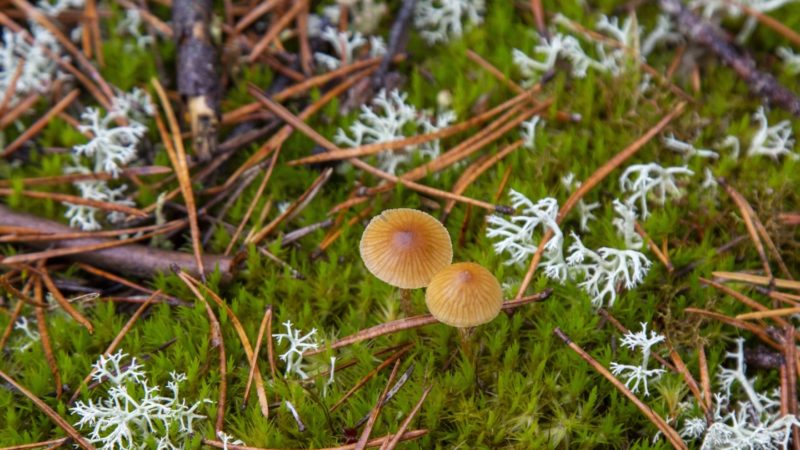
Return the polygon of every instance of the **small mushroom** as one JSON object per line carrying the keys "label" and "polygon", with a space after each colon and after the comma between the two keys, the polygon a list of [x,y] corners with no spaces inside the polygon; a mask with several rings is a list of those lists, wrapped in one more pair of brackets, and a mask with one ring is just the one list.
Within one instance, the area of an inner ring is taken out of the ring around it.
{"label": "small mushroom", "polygon": [[360,254],[368,270],[379,279],[391,285],[405,289],[413,289],[427,286],[435,274],[452,262],[453,253],[451,239],[445,227],[437,220],[428,214],[414,209],[401,208],[386,210],[372,219],[364,231],[360,244]]}
{"label": "small mushroom", "polygon": [[463,262],[450,265],[436,274],[428,286],[426,293],[426,304],[431,314],[439,321],[458,328],[469,328],[492,321],[500,312],[503,302],[502,289],[496,277],[484,267],[472,262]]}

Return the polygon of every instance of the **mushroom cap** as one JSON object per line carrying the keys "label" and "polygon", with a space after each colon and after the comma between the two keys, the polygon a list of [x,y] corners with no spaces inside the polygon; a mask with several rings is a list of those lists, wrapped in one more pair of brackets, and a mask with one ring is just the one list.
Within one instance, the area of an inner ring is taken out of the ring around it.
{"label": "mushroom cap", "polygon": [[453,252],[449,233],[439,221],[430,215],[416,209],[401,208],[386,210],[372,219],[364,231],[360,244],[360,254],[368,270],[379,279],[391,285],[405,289],[421,288],[427,286],[433,276],[452,262]]}
{"label": "mushroom cap", "polygon": [[453,264],[437,273],[433,278],[426,291],[426,304],[431,314],[439,321],[452,326],[461,328],[472,327],[489,322],[495,318],[499,313],[503,304],[503,298],[502,289],[496,277],[484,267],[472,262],[464,262]]}

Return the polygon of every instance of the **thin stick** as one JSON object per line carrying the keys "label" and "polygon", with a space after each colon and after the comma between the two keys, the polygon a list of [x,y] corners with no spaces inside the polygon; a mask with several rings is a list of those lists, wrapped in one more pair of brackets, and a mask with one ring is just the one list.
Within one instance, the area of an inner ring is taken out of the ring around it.
{"label": "thin stick", "polygon": [[697,402],[703,411],[706,418],[709,422],[713,420],[712,413],[708,410],[697,382],[685,364],[677,351],[670,345],[669,348],[670,352],[670,356],[674,363],[677,370],[682,376],[689,387]]}
{"label": "thin stick", "polygon": [[[272,306],[267,306],[261,322],[257,336],[257,338],[250,364],[250,368],[243,398],[243,403],[246,404],[248,400],[254,376],[255,376],[257,366],[257,362],[264,336],[267,327],[267,323],[271,321],[272,315]],[[267,338],[271,340],[271,335]]]}
{"label": "thin stick", "polygon": [[748,232],[752,241],[761,260],[765,273],[768,277],[772,278],[772,273],[766,253],[763,244],[759,238],[758,233],[755,227],[748,203],[738,192],[723,179],[721,177],[716,181],[723,186],[740,211]]}
{"label": "thin stick", "polygon": [[800,290],[800,282],[796,281],[777,278],[773,278],[752,274],[736,272],[717,271],[712,272],[712,276],[723,280],[743,282],[761,286],[772,286],[783,289]]}
{"label": "thin stick", "polygon": [[3,117],[9,104],[10,104],[11,99],[15,92],[18,81],[22,74],[26,62],[23,55],[18,61],[16,68],[8,85],[3,93],[2,101],[0,101],[0,117]]}
{"label": "thin stick", "polygon": [[[203,444],[218,448],[226,448],[230,450],[285,450],[287,449],[251,447],[249,446],[230,444],[230,443],[225,444],[220,441],[204,439],[202,441]],[[413,440],[428,434],[429,431],[425,429],[407,431],[399,440],[403,441]],[[382,437],[370,439],[367,443],[365,447],[377,447],[381,445],[385,442],[392,439],[394,435],[390,434]],[[334,447],[318,448],[313,450],[354,450],[356,443]]]}
{"label": "thin stick", "polygon": [[95,448],[92,444],[87,441],[64,419],[44,402],[28,390],[19,384],[11,377],[0,369],[0,378],[4,379],[10,385],[29,399],[44,413],[70,436],[78,445],[87,450],[94,450]]}
{"label": "thin stick", "polygon": [[[245,171],[259,163],[273,151],[279,147],[291,136],[293,129],[290,125],[285,125],[280,130],[245,161],[226,181],[224,185],[229,186]],[[347,90],[360,80],[374,72],[377,68],[373,67],[369,69],[351,76],[341,83],[324,94],[321,98],[305,108],[298,116],[299,119],[306,120],[315,114],[331,101]]]}
{"label": "thin stick", "polygon": [[55,284],[46,269],[41,271],[41,278],[48,290],[53,296],[56,301],[66,313],[88,330],[90,334],[93,333],[94,329],[90,321],[70,304]]}
{"label": "thin stick", "polygon": [[[115,337],[102,354],[102,356],[108,357],[116,350],[123,339],[148,307],[162,292],[159,290],[150,295],[145,302],[141,304],[134,313],[120,330]],[[93,366],[89,373],[77,387],[71,398],[69,400],[68,404],[73,404],[77,399],[84,385],[87,385],[97,370]]]}
{"label": "thin stick", "polygon": [[669,259],[667,251],[662,251],[653,241],[638,221],[635,221],[634,224],[635,231],[644,239],[648,246],[651,250],[662,263],[670,273],[674,271],[674,267]]}
{"label": "thin stick", "polygon": [[[406,180],[376,168],[358,159],[352,158],[347,160],[356,167],[371,174],[389,181],[406,186],[410,189],[429,195],[463,202],[492,211],[507,211],[508,208],[461,196]],[[277,116],[284,120],[297,130],[303,133],[325,149],[332,151],[339,150],[337,146],[325,138],[281,105],[273,102],[251,86],[250,93],[260,101]]]}
{"label": "thin stick", "polygon": [[397,360],[411,349],[413,346],[411,343],[400,348],[363,377],[337,401],[330,407],[329,412],[332,413],[342,405],[356,392],[362,387],[371,379],[381,371]]}
{"label": "thin stick", "polygon": [[294,160],[287,163],[289,165],[314,164],[318,163],[372,155],[385,151],[399,150],[409,146],[416,145],[433,140],[446,138],[483,123],[503,112],[521,103],[532,95],[524,90],[521,94],[481,114],[454,125],[429,133],[388,141],[373,143],[347,149],[334,150]]}
{"label": "thin stick", "polygon": [[558,326],[552,332],[558,337],[571,349],[594,368],[599,373],[609,381],[639,409],[650,421],[654,423],[663,434],[676,449],[688,449],[675,429],[670,426],[657,414],[634,394],[609,371],[569,338]]}
{"label": "thin stick", "polygon": [[263,15],[267,13],[280,4],[283,0],[267,0],[262,2],[257,6],[251,10],[235,24],[234,29],[237,33],[241,33],[243,31],[257,20]]}
{"label": "thin stick", "polygon": [[42,441],[28,444],[24,444],[14,445],[13,446],[0,448],[0,450],[25,450],[32,449],[49,446],[49,445],[62,446],[71,438],[67,437],[63,437],[65,438],[54,439],[46,441]]}
{"label": "thin stick", "polygon": [[306,6],[307,0],[297,0],[289,11],[285,12],[278,21],[276,21],[268,31],[256,44],[249,55],[247,57],[247,62],[251,64],[255,62],[259,57],[267,48],[269,45],[279,34]]}
{"label": "thin stick", "polygon": [[736,319],[743,320],[749,320],[769,318],[774,318],[788,316],[795,314],[800,313],[800,307],[793,307],[789,308],[783,308],[752,312],[740,314],[736,316]]}
{"label": "thin stick", "polygon": [[[51,341],[48,330],[46,316],[44,307],[40,306],[36,306],[35,311],[40,338],[45,357],[54,380],[56,391],[56,397],[59,401],[63,393],[63,387],[59,370],[52,348]],[[43,296],[41,279],[37,277],[34,284],[34,298],[42,304],[44,296]]]}
{"label": "thin stick", "polygon": [[703,399],[705,403],[705,409],[710,411],[712,407],[712,392],[707,360],[704,347],[701,343],[698,347],[698,363],[700,370],[700,376],[703,393]]}
{"label": "thin stick", "polygon": [[322,187],[329,179],[333,172],[333,168],[328,168],[320,174],[317,178],[306,190],[303,194],[275,219],[267,225],[261,230],[254,234],[247,242],[249,244],[257,244],[273,231],[285,220],[296,212],[303,205],[317,194]]}
{"label": "thin stick", "polygon": [[[711,286],[723,293],[739,301],[752,309],[759,311],[768,311],[768,308],[747,296],[717,282],[700,277],[699,279],[700,283]],[[775,322],[783,327],[788,326],[788,322],[779,318]],[[737,316],[740,320],[742,317]]]}
{"label": "thin stick", "polygon": [[64,110],[76,99],[79,94],[79,90],[74,89],[65,96],[23,133],[7,146],[0,156],[6,158],[21,148],[21,146],[37,134],[48,124],[50,120]]}
{"label": "thin stick", "polygon": [[[178,276],[196,296],[201,296],[198,287],[202,287],[220,308],[225,309],[227,316],[231,321],[243,347],[248,362],[254,361],[253,357],[254,353],[249,340],[240,321],[229,305],[225,302],[212,290],[185,272],[181,271]],[[256,364],[256,375],[254,379],[258,398],[262,413],[266,419],[269,415],[269,409],[261,373]]]}
{"label": "thin stick", "polygon": [[238,240],[239,236],[250,218],[257,204],[257,201],[261,198],[277,162],[278,157],[282,147],[278,147],[274,152],[266,173],[244,216],[240,220],[240,222],[229,243],[225,250],[224,255],[229,255],[233,247]]}
{"label": "thin stick", "polygon": [[[463,194],[470,185],[480,176],[501,160],[523,146],[523,142],[518,140],[492,155],[484,161],[480,162],[476,161],[477,166],[472,170],[468,169],[463,172],[461,176],[457,181],[452,191],[455,194],[459,195]],[[446,218],[455,206],[456,202],[452,200],[448,200],[443,208],[442,217]]]}
{"label": "thin stick", "polygon": [[401,424],[391,440],[385,441],[379,450],[393,450],[398,444],[410,424],[419,412],[425,400],[433,387],[432,385],[426,388],[421,395],[418,401]]}
{"label": "thin stick", "polygon": [[19,195],[30,198],[41,199],[50,199],[58,202],[69,203],[88,206],[106,211],[114,211],[138,217],[147,217],[147,214],[138,209],[120,204],[89,199],[77,196],[52,192],[28,191],[16,191],[10,188],[0,188],[0,195],[5,196]]}
{"label": "thin stick", "polygon": [[[14,184],[19,183],[26,187],[64,184],[73,183],[77,181],[92,180],[109,180],[117,178],[108,172],[98,172],[85,174],[81,173],[44,177],[36,177],[14,180]],[[129,177],[155,175],[167,174],[173,172],[170,168],[162,166],[145,166],[143,167],[133,167],[125,168],[119,172],[118,177]],[[0,180],[0,187],[11,187],[12,183],[10,180]]]}
{"label": "thin stick", "polygon": [[791,28],[777,20],[750,7],[738,1],[728,0],[726,2],[740,9],[745,12],[745,14],[754,18],[763,25],[775,31],[783,37],[797,46],[800,46],[800,34]]}
{"label": "thin stick", "polygon": [[695,314],[714,319],[719,321],[750,332],[757,336],[760,340],[776,350],[782,350],[781,345],[773,340],[765,330],[758,326],[749,322],[747,322],[719,313],[698,308],[691,308],[685,308],[684,311],[691,314]]}
{"label": "thin stick", "polygon": [[181,227],[175,227],[167,229],[162,229],[155,232],[131,238],[119,240],[113,240],[94,242],[90,244],[77,246],[72,246],[37,252],[16,255],[4,258],[0,256],[0,263],[9,265],[23,263],[27,263],[39,260],[84,253],[91,253],[118,247],[122,247],[132,243],[152,238],[154,236],[166,233]]}
{"label": "thin stick", "polygon": [[[372,339],[383,335],[395,333],[401,331],[420,327],[432,324],[439,323],[431,314],[426,314],[383,323],[370,328],[364,329],[352,335],[338,340],[329,346],[330,349],[336,349],[357,343],[368,339]],[[550,288],[540,293],[520,299],[505,302],[503,306],[503,310],[508,312],[525,305],[545,300],[551,295],[552,291]],[[304,356],[309,356],[327,351],[325,347],[318,349],[305,351]]]}
{"label": "thin stick", "polygon": [[[644,134],[596,170],[579,188],[574,191],[560,209],[556,221],[559,225],[581,198],[590,191],[625,161],[637,153],[647,143],[658,134],[673,120],[681,114],[686,106],[686,102],[681,102]],[[544,247],[553,235],[552,230],[548,228],[540,242],[536,252],[533,256],[529,267],[517,293],[517,298],[521,298],[533,279],[534,274],[542,257]]]}
{"label": "thin stick", "polygon": [[164,143],[178,179],[188,212],[190,229],[196,264],[204,279],[205,273],[202,257],[202,251],[196,206],[189,171],[187,164],[186,154],[177,120],[166,93],[157,78],[152,78],[151,83],[155,89],[164,109],[172,135],[174,147],[169,146],[170,139],[166,136],[158,114],[156,114],[156,120]]}
{"label": "thin stick", "polygon": [[366,446],[375,423],[385,401],[390,388],[398,372],[401,361],[398,359],[395,363],[384,388],[370,414],[369,418],[361,435],[356,444],[355,450],[364,450]]}
{"label": "thin stick", "polygon": [[223,336],[220,324],[211,307],[202,295],[198,291],[193,290],[197,299],[203,303],[209,320],[212,347],[218,347],[219,351],[219,363],[220,379],[219,396],[215,426],[215,435],[218,435],[223,430],[227,389],[227,362]]}

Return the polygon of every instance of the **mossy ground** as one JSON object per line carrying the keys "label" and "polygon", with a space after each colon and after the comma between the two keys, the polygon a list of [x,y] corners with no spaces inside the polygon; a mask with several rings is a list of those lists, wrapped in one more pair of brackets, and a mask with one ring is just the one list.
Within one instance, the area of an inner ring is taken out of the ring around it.
{"label": "mossy ground", "polygon": [[[326,377],[315,377],[307,384],[290,375],[268,383],[269,398],[292,401],[307,427],[302,433],[284,407],[265,421],[254,398],[241,408],[248,366],[230,319],[219,309],[228,361],[228,404],[224,429],[253,447],[324,447],[343,442],[346,430],[371,410],[389,375],[384,370],[331,415],[324,411],[379,362],[375,351],[406,343],[413,344],[400,369],[415,365],[410,379],[383,410],[373,431],[374,437],[394,431],[428,384],[435,385],[413,426],[431,432],[405,448],[669,448],[666,440],[651,441],[657,430],[627,399],[551,334],[558,326],[603,364],[635,361],[635,355],[615,345],[620,335],[594,312],[585,293],[574,284],[559,285],[538,274],[530,291],[554,288],[552,298],[500,317],[475,331],[476,358],[461,353],[457,331],[439,324],[387,336],[307,359],[309,374],[327,369],[331,355],[357,364],[337,371],[334,384],[325,388]],[[715,196],[698,188],[707,160],[693,159],[688,164],[695,173],[683,198],[655,208],[643,225],[655,242],[667,240],[671,262],[678,268],[700,261],[687,276],[674,277],[648,252],[654,264],[642,286],[620,295],[611,311],[625,326],[636,330],[643,321],[667,336],[694,374],[698,374],[697,343],[704,342],[713,374],[738,331],[684,312],[689,305],[734,315],[744,311],[740,305],[699,284],[698,277],[710,277],[711,271],[760,269],[760,262],[749,240],[718,256],[713,249],[746,232],[737,209],[721,189]],[[233,282],[222,286],[214,276],[208,284],[230,304],[253,342],[266,306],[273,305],[275,333],[286,320],[305,331],[316,328],[323,343],[400,316],[398,291],[371,276],[361,263],[357,249],[363,223],[346,229],[321,260],[311,261],[310,255],[325,233],[320,230],[285,249],[278,240],[268,248],[305,276],[302,281],[250,248],[243,270]],[[555,99],[552,109],[581,114],[579,123],[560,123],[548,117],[534,151],[518,150],[483,175],[464,194],[471,197],[492,200],[507,168],[512,168],[508,186],[536,199],[550,195],[563,202],[568,195],[559,178],[572,171],[580,181],[637,138],[679,101],[665,89],[657,88],[644,96],[636,94],[642,73],[633,69],[615,78],[590,71],[584,79],[574,79],[560,69],[541,95]],[[514,94],[464,55],[470,48],[516,80],[520,77],[510,58],[512,47],[531,51],[537,40],[527,2],[489,2],[484,24],[469,30],[462,40],[429,48],[414,34],[409,45],[410,58],[397,69],[408,78],[403,88],[416,107],[436,109],[436,92],[448,89],[460,121],[470,116],[470,108],[484,94],[494,106]],[[173,369],[189,375],[182,392],[188,400],[217,399],[219,380],[216,350],[210,346],[208,319],[202,303],[189,307],[152,306],[122,341],[121,348],[133,356],[151,355],[144,365],[151,379],[163,384]],[[754,131],[749,117],[760,104],[731,70],[718,64],[712,56],[701,58],[701,91],[669,130],[696,143],[705,148],[730,133],[748,142]],[[787,159],[777,163],[765,158],[732,158],[724,151],[712,170],[730,181],[753,204],[792,269],[799,260],[795,229],[780,227],[775,220],[777,212],[798,210],[798,163]],[[48,325],[63,383],[74,389],[135,308],[99,301],[82,307],[96,328],[93,336],[64,314],[50,314]],[[63,433],[27,400],[4,387],[0,391],[0,446],[40,441]],[[101,74],[119,88],[146,87],[157,72],[149,51],[123,51],[123,39],[109,35],[104,43],[107,63]],[[479,262],[512,286],[511,297],[526,268],[504,265],[485,235],[484,212],[473,209],[454,260]],[[55,400],[53,380],[39,344],[24,352],[5,351],[0,366],[67,418],[67,404]],[[589,247],[623,246],[612,226],[612,201],[619,193],[617,170],[585,198],[602,204],[583,239]],[[301,215],[281,228],[287,230],[324,220],[329,209],[346,198],[356,178],[373,185],[376,181],[351,170],[336,174]],[[260,204],[294,200],[319,174],[314,169],[278,164]],[[21,164],[0,161],[0,177],[12,179],[60,174],[68,155],[31,150]],[[746,47],[789,88],[800,93],[800,80],[782,72],[772,55],[777,45],[787,45],[773,32],[760,26]],[[667,373],[645,401],[662,417],[675,413],[679,401],[692,398],[679,375]],[[557,12],[590,26],[600,13],[623,14],[623,2],[603,1],[584,6],[567,2],[544,1],[546,12]],[[225,111],[249,101],[246,84],[269,85],[270,71],[258,66],[242,68],[222,103]],[[69,147],[83,138],[61,119],[54,119],[36,141],[42,147]],[[325,137],[355,119],[355,113],[342,117],[335,100],[310,123]],[[657,139],[645,146],[629,163],[657,162],[665,166],[684,165],[681,157],[663,148]],[[14,208],[59,220],[65,207],[51,201],[31,201],[12,196],[5,201]],[[424,208],[418,194],[398,187],[388,201],[374,200],[375,211],[395,207]],[[195,298],[175,276],[166,274],[143,283],[190,302]],[[283,147],[282,162],[307,155],[314,143],[297,132]],[[225,215],[225,221],[238,225],[259,185],[254,182]],[[206,404],[193,446],[199,446],[199,436],[212,438],[216,405]],[[449,169],[422,182],[449,191],[461,171]],[[458,238],[467,209],[459,204],[444,225]],[[205,252],[223,252],[231,235],[217,227]],[[663,74],[675,51],[661,48],[648,61]],[[789,27],[800,28],[800,7],[781,9],[780,19]],[[647,3],[636,10],[641,24],[652,26],[658,9]],[[171,74],[175,45],[161,41],[157,48]],[[226,175],[258,147],[253,145],[240,151],[221,171]],[[151,204],[159,193],[142,187],[135,197],[139,205]],[[760,371],[759,384],[776,386],[776,372]],[[161,145],[156,143],[153,164],[170,165]],[[57,277],[80,280],[85,274],[67,267]],[[415,309],[424,311],[423,290],[413,292]],[[517,137],[512,133],[486,150],[493,152]],[[679,72],[675,81],[691,93],[689,78]],[[571,215],[563,229],[577,229],[577,216]],[[21,252],[20,247],[2,246],[3,255]],[[446,149],[464,138],[460,135],[443,141]],[[770,122],[790,117],[774,110]],[[5,140],[10,143],[18,131],[6,129]],[[0,328],[7,326],[9,314],[0,314]],[[161,351],[155,350],[173,338],[176,342]],[[160,142],[153,126],[148,138]],[[84,400],[98,394],[83,391]]]}

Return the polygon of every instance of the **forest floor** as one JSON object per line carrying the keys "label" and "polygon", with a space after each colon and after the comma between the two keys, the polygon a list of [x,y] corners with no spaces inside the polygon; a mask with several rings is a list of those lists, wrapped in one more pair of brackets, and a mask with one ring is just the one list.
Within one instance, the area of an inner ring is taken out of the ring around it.
{"label": "forest floor", "polygon": [[[325,2],[281,0],[167,1],[0,0],[0,152],[0,350],[0,448],[46,448],[75,444],[87,448],[361,448],[365,445],[386,448],[800,448],[797,390],[798,356],[800,181],[796,133],[800,132],[800,3],[789,0],[716,1],[594,2],[446,0]],[[390,208],[418,208],[441,220],[453,238],[454,262],[473,261],[488,269],[502,285],[507,308],[493,320],[465,334],[426,315],[425,289],[412,289],[410,312],[401,308],[402,292],[368,272],[358,250],[368,220]]]}

